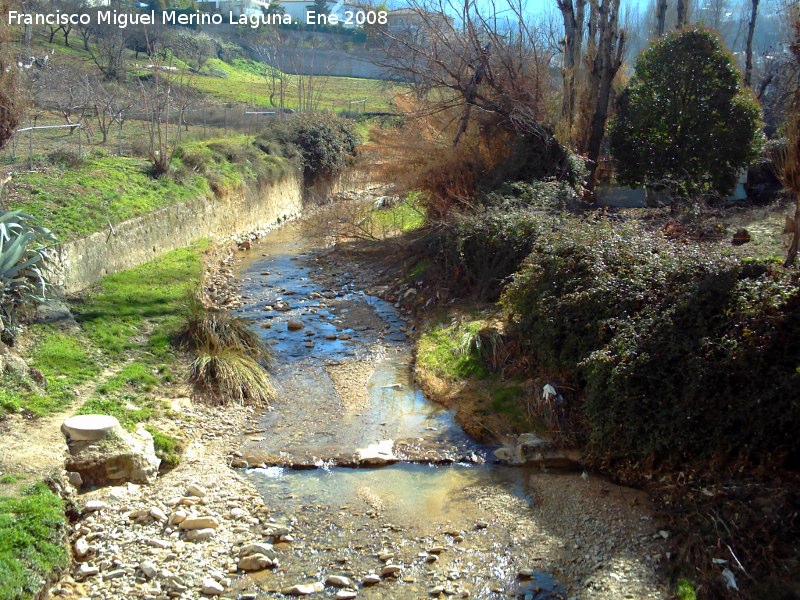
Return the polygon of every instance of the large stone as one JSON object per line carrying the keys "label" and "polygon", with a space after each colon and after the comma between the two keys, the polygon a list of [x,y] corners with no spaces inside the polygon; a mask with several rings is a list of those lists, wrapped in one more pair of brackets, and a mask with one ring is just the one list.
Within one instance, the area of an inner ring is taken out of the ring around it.
{"label": "large stone", "polygon": [[393,463],[398,460],[397,456],[393,453],[394,440],[384,440],[379,442],[371,444],[367,447],[356,451],[356,459],[357,463],[366,465],[379,466]]}
{"label": "large stone", "polygon": [[299,584],[283,589],[281,594],[298,596],[309,595],[324,591],[324,584],[321,582],[316,582],[311,584]]}
{"label": "large stone", "polygon": [[580,468],[582,458],[579,451],[561,448],[533,433],[525,433],[519,435],[514,443],[499,448],[493,453],[499,462],[515,465],[537,466],[543,468],[574,470]]}
{"label": "large stone", "polygon": [[239,570],[248,572],[264,570],[273,566],[274,564],[273,560],[262,554],[257,553],[255,554],[251,554],[240,558],[237,565]]}
{"label": "large stone", "polygon": [[66,471],[80,474],[84,487],[93,486],[118,485],[126,482],[143,483],[150,483],[157,477],[160,460],[156,457],[151,434],[141,426],[133,433],[126,432],[114,417],[103,415],[80,415],[66,419],[61,428],[66,438],[70,454],[65,465]]}
{"label": "large stone", "polygon": [[204,516],[190,516],[181,521],[179,525],[178,525],[180,529],[188,530],[197,529],[203,529],[210,528],[215,529],[219,527],[219,522],[215,517],[206,515]]}

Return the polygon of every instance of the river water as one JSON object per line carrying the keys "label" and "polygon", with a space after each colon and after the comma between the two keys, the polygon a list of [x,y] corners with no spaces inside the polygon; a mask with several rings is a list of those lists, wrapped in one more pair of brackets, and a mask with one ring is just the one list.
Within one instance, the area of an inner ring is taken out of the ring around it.
{"label": "river water", "polygon": [[[243,435],[241,452],[253,468],[246,472],[275,511],[277,523],[291,531],[289,541],[277,544],[282,568],[262,574],[257,582],[269,597],[291,584],[324,580],[329,575],[349,576],[356,584],[359,598],[425,598],[434,595],[481,598],[519,597],[538,599],[566,598],[565,588],[539,567],[548,563],[547,550],[554,540],[530,518],[534,503],[526,488],[528,471],[492,464],[491,449],[475,443],[460,428],[448,410],[427,400],[415,385],[411,373],[411,348],[401,319],[391,304],[361,292],[348,273],[334,287],[326,287],[313,277],[319,268],[299,225],[290,225],[256,242],[238,270],[245,304],[238,312],[248,319],[275,353],[274,377],[280,393],[271,410],[263,412]],[[403,567],[399,573],[369,587],[362,584],[368,574],[380,574],[387,564]],[[337,589],[327,586],[324,595],[333,596]]]}

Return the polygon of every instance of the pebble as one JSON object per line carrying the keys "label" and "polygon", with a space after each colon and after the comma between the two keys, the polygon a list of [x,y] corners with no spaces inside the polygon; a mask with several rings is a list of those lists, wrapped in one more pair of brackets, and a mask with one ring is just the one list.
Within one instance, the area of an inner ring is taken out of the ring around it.
{"label": "pebble", "polygon": [[402,566],[398,565],[385,565],[381,570],[381,576],[393,576],[399,574],[402,570]]}
{"label": "pebble", "polygon": [[187,487],[186,494],[188,496],[193,496],[203,498],[207,496],[207,491],[202,487],[194,483],[190,483]]}
{"label": "pebble", "polygon": [[326,580],[326,584],[329,585],[341,588],[346,588],[353,587],[353,583],[352,580],[344,576],[330,575]]}
{"label": "pebble", "polygon": [[218,582],[211,578],[205,578],[202,582],[202,588],[201,593],[205,595],[214,596],[220,595],[224,593],[224,587]]}
{"label": "pebble", "polygon": [[336,593],[335,598],[338,600],[351,600],[357,597],[357,592],[353,590],[341,590]]}
{"label": "pebble", "polygon": [[237,565],[238,569],[244,571],[260,571],[272,567],[274,563],[272,559],[263,554],[255,553],[240,558]]}
{"label": "pebble", "polygon": [[321,582],[316,582],[312,584],[299,584],[283,589],[281,593],[285,595],[293,595],[295,596],[310,595],[324,590],[324,584]]}
{"label": "pebble", "polygon": [[152,579],[159,573],[156,567],[151,561],[143,561],[139,564],[138,568],[147,579]]}
{"label": "pebble", "polygon": [[187,541],[196,542],[206,541],[215,536],[216,530],[212,528],[204,528],[202,529],[192,529],[187,531],[186,537]]}
{"label": "pebble", "polygon": [[378,584],[383,580],[378,576],[373,574],[369,574],[364,577],[362,581],[365,586],[369,586]]}
{"label": "pebble", "polygon": [[84,510],[87,512],[94,512],[106,509],[108,507],[108,503],[104,501],[98,500],[89,500],[85,505]]}
{"label": "pebble", "polygon": [[218,528],[220,523],[217,519],[212,516],[200,516],[196,517],[192,516],[186,518],[179,523],[179,528],[184,530],[201,529],[205,529],[209,528],[214,529]]}

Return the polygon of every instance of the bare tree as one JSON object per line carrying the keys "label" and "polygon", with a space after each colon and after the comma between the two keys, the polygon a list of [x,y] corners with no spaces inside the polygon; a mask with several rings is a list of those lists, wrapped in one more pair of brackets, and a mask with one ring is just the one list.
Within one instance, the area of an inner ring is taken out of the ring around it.
{"label": "bare tree", "polygon": [[106,144],[111,128],[116,124],[121,124],[124,120],[126,114],[134,104],[134,98],[129,89],[117,83],[97,80],[91,80],[87,82],[95,114],[95,120],[102,136],[101,144]]}
{"label": "bare tree", "polygon": [[151,165],[151,173],[155,178],[168,173],[181,139],[181,126],[185,121],[184,116],[193,98],[190,85],[190,75],[187,69],[176,70],[164,61],[163,55],[157,53],[152,55],[152,77],[147,81],[140,81],[139,97],[143,111],[150,116],[148,123],[148,155]]}
{"label": "bare tree", "polygon": [[127,71],[125,59],[125,52],[129,37],[134,28],[122,28],[112,25],[99,25],[94,23],[91,34],[94,39],[94,44],[87,43],[86,47],[93,61],[106,80],[124,81],[127,76]]}
{"label": "bare tree", "polygon": [[[12,137],[20,119],[22,110],[22,101],[20,89],[18,83],[18,76],[10,41],[11,33],[6,19],[0,19],[0,149],[2,149]],[[0,12],[6,15],[11,7],[9,0],[0,0]]]}
{"label": "bare tree", "polygon": [[530,20],[522,1],[510,0],[502,7],[509,16],[504,19],[503,12],[494,3],[488,11],[475,0],[465,0],[459,6],[447,0],[436,0],[428,5],[412,0],[412,6],[418,26],[412,30],[388,33],[388,60],[375,59],[377,63],[389,68],[396,80],[410,83],[424,109],[433,112],[455,109],[462,114],[454,141],[457,145],[473,114],[494,115],[499,126],[517,133],[534,134],[549,140],[553,136],[543,124],[546,111],[546,97],[550,90],[549,66],[556,51],[543,41],[545,37],[535,23]]}
{"label": "bare tree", "polygon": [[748,25],[748,31],[746,40],[745,57],[745,63],[744,82],[748,87],[752,87],[753,55],[753,41],[758,11],[759,0],[751,0],[751,8],[750,17]]}
{"label": "bare tree", "polygon": [[563,97],[562,102],[562,114],[570,139],[572,138],[575,115],[576,93],[576,78],[581,66],[581,55],[583,47],[584,25],[586,14],[586,0],[557,0],[558,7],[562,15],[564,28],[564,50],[562,72]]}
{"label": "bare tree", "polygon": [[592,191],[596,182],[597,168],[611,97],[613,81],[623,61],[625,45],[625,32],[620,29],[619,22],[620,0],[589,0],[597,15],[595,31],[590,31],[594,36],[594,43],[590,45],[590,50],[595,54],[586,56],[591,62],[591,70],[589,74],[585,99],[583,105],[588,122],[580,148],[586,155],[589,161],[590,175],[588,187]]}

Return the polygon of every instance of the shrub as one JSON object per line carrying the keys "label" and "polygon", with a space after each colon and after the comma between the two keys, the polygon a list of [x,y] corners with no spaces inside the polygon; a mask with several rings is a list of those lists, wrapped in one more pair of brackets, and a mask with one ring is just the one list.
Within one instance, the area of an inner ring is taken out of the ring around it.
{"label": "shrub", "polygon": [[759,104],[751,92],[742,86],[741,79],[730,54],[713,31],[694,28],[671,33],[650,46],[637,60],[634,76],[618,100],[617,113],[609,128],[612,155],[617,161],[619,180],[633,186],[674,180],[680,192],[692,194],[711,190],[724,194],[732,192],[739,171],[758,155],[762,139]]}
{"label": "shrub", "polygon": [[485,299],[496,299],[505,283],[506,278],[516,271],[523,260],[527,257],[540,230],[550,219],[545,215],[526,208],[501,206],[491,207],[479,212],[454,216],[451,222],[439,226],[431,233],[425,255],[437,255],[436,263],[452,282],[463,290]]}
{"label": "shrub", "polygon": [[52,289],[47,272],[47,262],[50,258],[48,244],[53,244],[57,241],[50,231],[37,225],[34,218],[19,211],[0,211],[0,317],[3,327],[17,327],[19,312],[45,299],[50,293]]}
{"label": "shrub", "polygon": [[800,289],[797,276],[770,264],[746,263],[708,253],[695,246],[671,241],[636,224],[580,223],[567,220],[551,230],[542,230],[531,253],[501,298],[516,335],[522,340],[534,364],[547,374],[558,373],[563,382],[579,389],[584,403],[575,406],[586,419],[590,446],[596,456],[612,459],[655,459],[680,463],[715,456],[731,460],[796,458],[800,447],[795,433],[800,423],[796,394],[800,380],[797,357],[800,353]]}
{"label": "shrub", "polygon": [[342,171],[347,165],[351,157],[355,156],[356,148],[360,142],[352,121],[324,113],[301,114],[286,123],[275,123],[256,140],[256,145],[265,152],[289,158],[299,158],[307,181],[312,182],[320,178],[332,176]]}
{"label": "shrub", "polygon": [[[9,41],[11,37],[11,26],[3,19],[0,23],[0,150],[4,147],[14,134],[22,113],[22,100],[15,61]],[[0,0],[0,8],[4,14],[8,14],[10,3],[6,0]]]}

